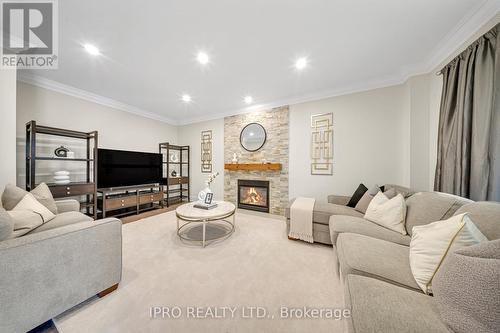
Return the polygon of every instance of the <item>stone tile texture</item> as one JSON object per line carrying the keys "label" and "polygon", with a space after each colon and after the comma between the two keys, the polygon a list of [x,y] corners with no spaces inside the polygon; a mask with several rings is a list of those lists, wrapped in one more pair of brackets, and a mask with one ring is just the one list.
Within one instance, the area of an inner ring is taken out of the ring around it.
{"label": "stone tile texture", "polygon": [[[285,208],[288,203],[289,177],[288,169],[289,159],[289,110],[288,105],[270,110],[232,116],[224,118],[224,159],[225,163],[232,163],[233,155],[235,152],[239,159],[238,163],[261,163],[264,161],[272,163],[282,163],[282,171],[233,171],[225,170],[224,175],[224,200],[237,204],[237,179],[266,180],[270,182],[270,213],[280,215],[284,215]],[[261,124],[266,129],[267,139],[263,147],[258,152],[247,152],[240,144],[240,132],[246,125],[254,122]]]}

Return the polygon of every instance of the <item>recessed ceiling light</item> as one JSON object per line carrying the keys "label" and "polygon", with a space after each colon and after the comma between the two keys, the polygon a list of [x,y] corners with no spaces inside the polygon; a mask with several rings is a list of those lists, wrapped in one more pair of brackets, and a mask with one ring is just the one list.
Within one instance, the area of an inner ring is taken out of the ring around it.
{"label": "recessed ceiling light", "polygon": [[192,100],[191,96],[187,94],[183,94],[181,98],[182,101],[186,103],[188,103],[192,101]]}
{"label": "recessed ceiling light", "polygon": [[248,96],[244,97],[244,101],[246,104],[250,104],[254,101],[253,100],[252,96]]}
{"label": "recessed ceiling light", "polygon": [[97,56],[101,54],[98,48],[95,46],[91,44],[84,44],[83,46],[86,51],[90,54],[94,56]]}
{"label": "recessed ceiling light", "polygon": [[295,63],[295,68],[298,70],[303,70],[308,65],[308,61],[306,57],[302,57],[302,58],[297,59]]}
{"label": "recessed ceiling light", "polygon": [[209,57],[207,53],[203,52],[199,52],[197,55],[197,60],[200,64],[205,65],[209,63]]}

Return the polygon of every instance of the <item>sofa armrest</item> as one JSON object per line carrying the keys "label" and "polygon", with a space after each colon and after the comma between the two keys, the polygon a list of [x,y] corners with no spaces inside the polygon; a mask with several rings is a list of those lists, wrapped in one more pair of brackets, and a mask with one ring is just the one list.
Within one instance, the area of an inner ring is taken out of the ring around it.
{"label": "sofa armrest", "polygon": [[75,211],[79,212],[80,210],[80,204],[77,200],[73,199],[67,199],[63,200],[55,201],[58,212],[58,213],[62,213],[66,212]]}
{"label": "sofa armrest", "polygon": [[35,327],[120,282],[122,271],[122,225],[120,220],[113,218],[96,221],[77,223],[0,242],[0,266],[2,270],[0,277],[0,297],[2,304],[0,315],[0,332],[25,332]]}
{"label": "sofa armrest", "polygon": [[343,205],[347,205],[347,204],[351,198],[350,196],[331,195],[329,195],[328,198],[328,202],[334,204]]}

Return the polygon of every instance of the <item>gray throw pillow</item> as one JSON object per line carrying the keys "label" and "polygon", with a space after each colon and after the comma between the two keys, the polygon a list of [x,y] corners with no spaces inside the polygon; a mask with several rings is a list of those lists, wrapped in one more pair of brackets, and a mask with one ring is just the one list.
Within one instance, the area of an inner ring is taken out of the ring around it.
{"label": "gray throw pillow", "polygon": [[[28,192],[18,187],[11,184],[6,185],[6,186],[2,196],[3,207],[8,211],[12,210],[24,197]],[[58,214],[56,205],[52,195],[49,188],[45,183],[42,183],[30,192],[33,194],[33,195],[37,200],[54,214]]]}
{"label": "gray throw pillow", "polygon": [[460,248],[447,255],[432,281],[434,297],[440,314],[445,324],[454,332],[497,332],[500,325],[500,299],[499,295],[500,259],[500,240],[495,240],[467,247]]}
{"label": "gray throw pillow", "polygon": [[12,210],[22,199],[28,192],[18,187],[11,184],[7,184],[2,195],[2,198],[3,208],[7,210],[8,211]]}
{"label": "gray throw pillow", "polygon": [[371,201],[380,190],[379,185],[375,185],[367,191],[358,202],[355,207],[355,210],[360,212],[364,214],[366,211]]}
{"label": "gray throw pillow", "polygon": [[391,199],[397,196],[398,192],[393,188],[389,188],[391,189],[386,190],[384,193],[385,196],[389,199]]}
{"label": "gray throw pillow", "polygon": [[13,232],[14,228],[14,223],[12,219],[8,213],[2,208],[0,208],[0,241],[2,241],[10,238]]}
{"label": "gray throw pillow", "polygon": [[50,210],[53,214],[57,215],[58,213],[56,204],[51,192],[48,186],[44,183],[40,183],[37,187],[30,192],[40,203]]}
{"label": "gray throw pillow", "polygon": [[[364,214],[365,214],[370,203],[375,196],[380,190],[380,188],[376,185],[367,191],[359,201],[355,208],[355,210],[356,210]],[[392,199],[393,198],[398,194],[396,190],[394,188],[390,188],[390,189],[384,192],[384,194],[388,199]]]}

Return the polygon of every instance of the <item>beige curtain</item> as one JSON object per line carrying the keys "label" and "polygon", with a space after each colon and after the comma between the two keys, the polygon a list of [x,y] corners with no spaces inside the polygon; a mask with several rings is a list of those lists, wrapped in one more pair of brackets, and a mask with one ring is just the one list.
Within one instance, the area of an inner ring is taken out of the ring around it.
{"label": "beige curtain", "polygon": [[449,64],[442,69],[443,83],[438,134],[438,151],[434,190],[455,194],[475,200],[489,200],[500,201],[500,85],[500,51],[499,24],[472,44]]}

